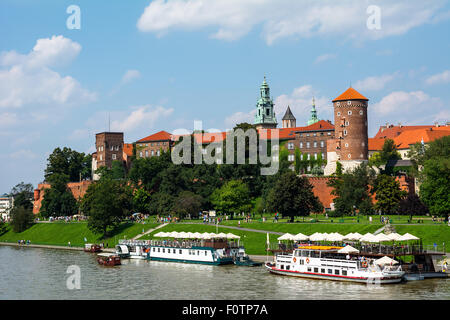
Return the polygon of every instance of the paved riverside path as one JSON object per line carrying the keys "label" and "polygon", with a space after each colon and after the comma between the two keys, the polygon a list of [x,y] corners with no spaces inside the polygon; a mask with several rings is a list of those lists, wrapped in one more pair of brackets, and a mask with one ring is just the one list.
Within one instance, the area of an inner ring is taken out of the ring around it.
{"label": "paved riverside path", "polygon": [[162,228],[169,224],[167,223],[163,223],[165,224],[162,224],[152,229],[150,229],[144,233],[142,233],[138,235],[131,239],[132,240],[136,240],[143,236],[153,232],[154,231],[161,228]]}
{"label": "paved riverside path", "polygon": [[[220,225],[219,223],[218,227],[223,228],[233,229],[238,230],[245,231],[262,233],[266,234],[266,233],[278,235],[282,235],[286,233],[284,232],[279,232],[263,230],[247,228],[242,227],[232,226]],[[208,223],[202,224],[204,223],[195,223],[185,222],[181,222],[177,224],[184,224],[199,225],[203,225],[216,226],[216,224]]]}

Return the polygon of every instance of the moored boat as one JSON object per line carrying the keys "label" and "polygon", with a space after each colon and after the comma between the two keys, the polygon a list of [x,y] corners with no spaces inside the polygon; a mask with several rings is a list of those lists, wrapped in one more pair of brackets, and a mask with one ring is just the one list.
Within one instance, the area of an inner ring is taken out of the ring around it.
{"label": "moored boat", "polygon": [[87,252],[93,253],[102,252],[102,247],[100,245],[96,244],[85,244],[84,251]]}
{"label": "moored boat", "polygon": [[289,254],[280,254],[275,257],[274,263],[266,263],[266,267],[268,271],[274,274],[292,276],[315,279],[321,279],[367,283],[384,284],[401,282],[402,278],[405,273],[400,266],[396,266],[397,261],[387,258],[386,260],[380,261],[359,255],[351,255],[337,252],[343,247],[319,246],[305,246],[294,250]]}
{"label": "moored boat", "polygon": [[97,262],[101,265],[108,266],[112,266],[121,265],[121,258],[117,255],[109,253],[102,253],[98,254]]}

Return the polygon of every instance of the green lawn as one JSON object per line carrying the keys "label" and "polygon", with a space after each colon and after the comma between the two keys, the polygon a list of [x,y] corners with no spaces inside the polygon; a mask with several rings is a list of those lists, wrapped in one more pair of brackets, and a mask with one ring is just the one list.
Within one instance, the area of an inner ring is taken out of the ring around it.
{"label": "green lawn", "polygon": [[87,222],[74,222],[72,223],[38,223],[21,233],[15,233],[11,230],[0,236],[0,242],[16,242],[19,240],[30,240],[33,244],[56,245],[67,246],[70,240],[71,245],[80,247],[84,246],[84,238],[86,238],[88,243],[104,243],[110,248],[115,246],[119,239],[129,239],[141,233],[143,229],[146,231],[158,225],[155,223],[140,224],[136,223],[122,223],[110,237],[102,240],[100,235],[92,233],[87,227]]}

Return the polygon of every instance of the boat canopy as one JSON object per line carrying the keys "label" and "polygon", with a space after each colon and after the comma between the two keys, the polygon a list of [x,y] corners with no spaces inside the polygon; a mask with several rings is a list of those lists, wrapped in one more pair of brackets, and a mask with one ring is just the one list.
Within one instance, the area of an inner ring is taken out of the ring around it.
{"label": "boat canopy", "polygon": [[389,265],[398,264],[399,262],[386,256],[383,257],[374,261],[375,264],[380,265]]}
{"label": "boat canopy", "polygon": [[344,247],[343,248],[338,250],[338,253],[359,253],[359,250],[349,245],[348,245]]}

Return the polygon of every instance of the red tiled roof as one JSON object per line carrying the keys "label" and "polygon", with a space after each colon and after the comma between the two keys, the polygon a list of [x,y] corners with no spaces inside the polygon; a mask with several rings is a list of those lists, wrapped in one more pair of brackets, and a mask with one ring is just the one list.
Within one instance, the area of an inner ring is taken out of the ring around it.
{"label": "red tiled roof", "polygon": [[154,134],[139,140],[136,142],[146,142],[157,141],[161,141],[170,140],[171,138],[171,134],[165,131],[161,131],[159,132]]}
{"label": "red tiled roof", "polygon": [[339,96],[333,100],[333,102],[337,101],[350,100],[364,100],[368,101],[368,99],[362,95],[357,91],[354,88],[350,87],[343,93]]}
{"label": "red tiled roof", "polygon": [[127,156],[131,157],[133,154],[133,146],[132,144],[124,143],[123,150],[123,151]]}
{"label": "red tiled roof", "polygon": [[[428,143],[437,139],[450,135],[450,127],[414,126],[410,128],[406,127],[402,127],[403,131],[402,131],[396,136],[392,138],[388,137],[387,138],[394,140],[397,149],[409,149],[411,144],[414,144],[422,141],[423,138],[424,143]],[[381,150],[384,143],[385,139],[384,137],[374,138],[369,138],[369,151],[376,151]],[[423,127],[418,129],[414,127]]]}
{"label": "red tiled roof", "polygon": [[392,139],[396,137],[405,131],[410,130],[425,129],[435,127],[432,125],[419,125],[415,126],[390,126],[386,127],[384,126],[380,127],[378,132],[377,133],[374,138],[388,138]]}

